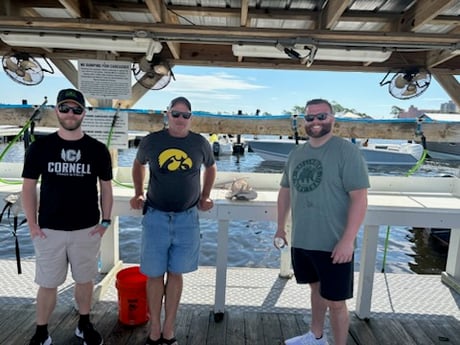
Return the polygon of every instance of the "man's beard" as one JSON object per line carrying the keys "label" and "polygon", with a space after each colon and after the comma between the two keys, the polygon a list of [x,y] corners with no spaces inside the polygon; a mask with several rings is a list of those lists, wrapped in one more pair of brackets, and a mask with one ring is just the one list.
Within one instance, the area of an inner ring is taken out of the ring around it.
{"label": "man's beard", "polygon": [[314,131],[313,132],[312,127],[306,127],[306,132],[308,136],[308,137],[315,138],[320,138],[330,133],[332,129],[332,124],[323,124],[321,127],[321,128],[320,132]]}
{"label": "man's beard", "polygon": [[81,127],[82,120],[78,120],[72,123],[72,125],[69,125],[66,120],[59,119],[59,122],[62,127],[66,130],[68,131],[72,131],[76,130]]}

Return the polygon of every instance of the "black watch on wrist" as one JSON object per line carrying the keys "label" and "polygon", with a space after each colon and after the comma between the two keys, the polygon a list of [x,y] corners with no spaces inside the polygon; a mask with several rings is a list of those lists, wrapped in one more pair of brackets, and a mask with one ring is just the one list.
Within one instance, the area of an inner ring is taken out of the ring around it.
{"label": "black watch on wrist", "polygon": [[102,226],[106,228],[110,227],[111,223],[111,219],[102,219],[101,223],[99,224]]}

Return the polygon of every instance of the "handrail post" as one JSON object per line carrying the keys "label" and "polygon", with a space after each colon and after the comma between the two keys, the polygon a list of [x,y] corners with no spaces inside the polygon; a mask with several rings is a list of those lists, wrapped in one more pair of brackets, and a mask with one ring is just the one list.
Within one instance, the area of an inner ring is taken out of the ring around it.
{"label": "handrail post", "polygon": [[285,232],[286,230],[286,239],[288,243],[288,250],[285,250],[281,251],[280,258],[280,270],[279,277],[282,278],[290,279],[291,278],[293,274],[291,268],[291,250],[290,252],[291,244],[291,240],[292,224],[291,217],[289,214],[286,223]]}

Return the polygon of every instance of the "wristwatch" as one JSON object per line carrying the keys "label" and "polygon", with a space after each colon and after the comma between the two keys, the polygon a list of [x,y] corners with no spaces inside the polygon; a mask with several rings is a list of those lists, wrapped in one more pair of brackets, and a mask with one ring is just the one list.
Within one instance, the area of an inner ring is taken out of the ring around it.
{"label": "wristwatch", "polygon": [[106,228],[108,228],[111,224],[111,219],[102,219],[101,223],[99,224],[102,226]]}

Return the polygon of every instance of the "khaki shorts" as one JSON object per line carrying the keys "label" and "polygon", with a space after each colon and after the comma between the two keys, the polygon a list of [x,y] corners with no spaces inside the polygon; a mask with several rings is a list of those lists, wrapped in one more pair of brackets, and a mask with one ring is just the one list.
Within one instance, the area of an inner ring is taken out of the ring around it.
{"label": "khaki shorts", "polygon": [[101,240],[101,236],[98,234],[92,236],[88,233],[95,228],[93,227],[85,229],[70,231],[42,229],[47,237],[45,238],[36,237],[33,241],[36,257],[36,268],[35,281],[39,286],[49,288],[55,288],[62,284],[66,280],[69,265],[70,263],[73,280],[77,283],[86,283],[92,281],[96,276],[98,272],[98,263]]}

